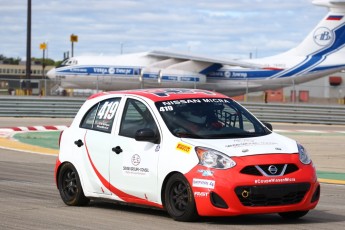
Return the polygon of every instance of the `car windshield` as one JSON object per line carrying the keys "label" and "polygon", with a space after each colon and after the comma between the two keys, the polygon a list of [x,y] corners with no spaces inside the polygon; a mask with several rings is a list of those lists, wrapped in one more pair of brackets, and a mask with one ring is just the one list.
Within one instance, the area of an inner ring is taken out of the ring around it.
{"label": "car windshield", "polygon": [[270,131],[264,126],[252,115],[249,112],[236,102],[230,99],[224,98],[197,98],[195,99],[187,99],[156,102],[156,106],[167,126],[173,135],[180,137],[190,138],[209,139],[241,138],[262,136],[270,133]]}

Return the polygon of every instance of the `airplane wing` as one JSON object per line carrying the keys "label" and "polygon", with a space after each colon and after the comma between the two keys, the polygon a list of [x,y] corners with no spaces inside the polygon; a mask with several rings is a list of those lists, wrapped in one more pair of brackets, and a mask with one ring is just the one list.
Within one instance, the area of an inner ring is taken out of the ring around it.
{"label": "airplane wing", "polygon": [[237,66],[245,68],[262,68],[262,66],[257,65],[250,63],[234,60],[221,59],[217,58],[212,58],[204,56],[198,55],[194,55],[190,54],[164,51],[152,51],[148,53],[148,56],[161,57],[161,58],[174,59],[178,59],[182,61],[190,61],[206,63],[211,65],[212,64],[217,64],[233,66]]}

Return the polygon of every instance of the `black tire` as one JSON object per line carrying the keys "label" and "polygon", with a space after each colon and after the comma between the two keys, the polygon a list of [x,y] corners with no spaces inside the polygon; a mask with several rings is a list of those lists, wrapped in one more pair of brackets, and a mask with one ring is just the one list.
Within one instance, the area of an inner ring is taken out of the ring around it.
{"label": "black tire", "polygon": [[192,190],[190,185],[186,179],[182,174],[177,173],[171,176],[168,181],[166,185],[165,192],[164,197],[165,195],[165,207],[168,213],[174,220],[179,221],[192,221],[196,220],[198,216],[197,212],[194,198]]}
{"label": "black tire", "polygon": [[309,211],[309,210],[305,211],[300,211],[284,212],[278,214],[284,219],[291,220],[293,220],[298,219],[306,215]]}
{"label": "black tire", "polygon": [[89,199],[85,197],[83,191],[78,173],[74,166],[70,163],[66,163],[62,165],[58,175],[58,188],[62,199],[66,205],[75,206],[80,206],[85,205],[89,203]]}

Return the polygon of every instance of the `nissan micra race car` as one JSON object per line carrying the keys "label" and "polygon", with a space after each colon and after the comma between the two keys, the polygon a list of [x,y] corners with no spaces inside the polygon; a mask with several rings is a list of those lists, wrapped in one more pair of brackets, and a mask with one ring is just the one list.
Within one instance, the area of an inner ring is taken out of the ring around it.
{"label": "nissan micra race car", "polygon": [[188,89],[148,89],[98,93],[88,98],[80,109],[72,123],[60,136],[60,151],[56,162],[55,173],[56,183],[62,199],[68,205],[85,205],[92,199],[102,198],[127,203],[165,209],[172,218],[179,221],[193,221],[199,216],[229,216],[264,213],[278,213],[284,218],[300,218],[317,205],[320,195],[320,187],[313,164],[304,147],[293,140],[272,132],[271,124],[261,122],[239,104],[230,98],[221,94],[209,91]]}

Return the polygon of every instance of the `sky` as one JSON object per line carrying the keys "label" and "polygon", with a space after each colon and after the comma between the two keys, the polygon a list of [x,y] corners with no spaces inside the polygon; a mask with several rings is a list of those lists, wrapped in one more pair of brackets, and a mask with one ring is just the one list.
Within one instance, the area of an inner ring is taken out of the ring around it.
{"label": "sky", "polygon": [[[252,57],[257,58],[273,55],[286,51],[298,45],[327,13],[327,9],[322,7],[313,5],[310,0],[161,0],[32,0],[32,28],[31,57],[41,58],[43,53],[39,45],[44,42],[48,44],[46,56],[56,61],[63,59],[64,52],[71,52],[70,35],[78,35],[78,42],[74,43],[74,56],[87,55],[119,55],[123,53],[131,53],[158,50],[172,51],[204,55],[216,58],[223,58],[240,59]],[[26,59],[27,8],[27,0],[0,0],[0,54],[9,57]]]}

